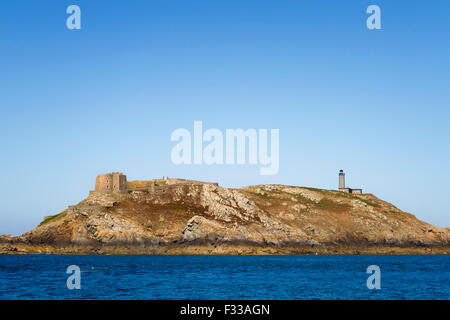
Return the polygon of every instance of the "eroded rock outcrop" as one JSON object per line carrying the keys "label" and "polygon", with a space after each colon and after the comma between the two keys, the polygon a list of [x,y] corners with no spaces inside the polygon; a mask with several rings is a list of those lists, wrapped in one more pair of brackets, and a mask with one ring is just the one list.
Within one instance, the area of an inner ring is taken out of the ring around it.
{"label": "eroded rock outcrop", "polygon": [[427,224],[370,194],[355,195],[336,191],[278,185],[266,185],[250,186],[239,189],[225,189],[214,183],[195,182],[186,180],[171,180],[169,184],[159,181],[128,181],[128,192],[114,193],[91,192],[88,198],[54,216],[49,216],[37,227],[19,237],[0,236],[0,253],[26,253],[47,252],[74,253],[78,252],[93,253],[216,253],[220,254],[261,253],[334,253],[338,252],[351,253],[350,248],[363,248],[361,252],[371,252],[368,247],[399,248],[412,248],[447,253],[449,246],[449,230]]}

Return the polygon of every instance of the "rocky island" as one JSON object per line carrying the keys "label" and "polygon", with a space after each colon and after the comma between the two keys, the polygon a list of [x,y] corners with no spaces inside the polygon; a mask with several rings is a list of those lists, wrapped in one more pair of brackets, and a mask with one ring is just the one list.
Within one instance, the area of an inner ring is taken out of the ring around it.
{"label": "rocky island", "polygon": [[357,193],[282,185],[261,185],[249,186],[238,189],[222,188],[216,183],[164,178],[146,181],[127,181],[125,175],[119,172],[97,176],[95,188],[86,199],[53,216],[47,216],[36,228],[20,236],[0,235],[0,254],[7,254],[446,254],[450,253],[449,230],[428,224],[384,201],[370,194]]}

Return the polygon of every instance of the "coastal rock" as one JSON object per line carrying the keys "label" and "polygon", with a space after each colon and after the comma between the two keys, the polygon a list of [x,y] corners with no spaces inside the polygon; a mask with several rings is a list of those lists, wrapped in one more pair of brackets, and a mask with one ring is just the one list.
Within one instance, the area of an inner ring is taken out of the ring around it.
{"label": "coastal rock", "polygon": [[328,190],[279,185],[260,185],[234,189],[222,188],[216,184],[178,179],[153,181],[129,181],[127,192],[113,193],[91,192],[89,197],[56,215],[46,217],[42,223],[34,229],[18,237],[7,235],[0,236],[0,253],[77,253],[82,252],[93,253],[186,253],[247,254],[302,253],[371,252],[375,250],[390,253],[411,250],[415,252],[449,252],[449,229],[432,226],[370,194],[351,194]]}

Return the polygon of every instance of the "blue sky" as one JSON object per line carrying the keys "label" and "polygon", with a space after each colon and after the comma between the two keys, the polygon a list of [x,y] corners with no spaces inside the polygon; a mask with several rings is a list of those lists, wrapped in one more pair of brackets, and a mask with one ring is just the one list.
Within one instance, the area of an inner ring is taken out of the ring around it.
{"label": "blue sky", "polygon": [[[96,174],[122,170],[130,179],[148,179],[165,176],[217,181],[223,186],[238,187],[251,184],[276,183],[333,189],[337,187],[339,169],[345,169],[349,187],[359,187],[430,223],[445,227],[450,226],[450,203],[448,192],[450,177],[450,89],[450,1],[208,1],[204,0],[154,1],[6,1],[0,3],[0,167],[0,233],[20,234],[37,225],[45,215],[55,214],[86,197],[93,187]],[[260,176],[259,165],[209,166],[205,165],[175,166],[170,159],[172,131],[178,128],[193,130],[193,120],[202,120],[204,129],[251,128],[280,129],[280,170],[276,176]],[[380,5],[382,30],[367,30],[365,9],[371,4]],[[66,9],[71,3],[81,7],[82,30],[68,30]]]}

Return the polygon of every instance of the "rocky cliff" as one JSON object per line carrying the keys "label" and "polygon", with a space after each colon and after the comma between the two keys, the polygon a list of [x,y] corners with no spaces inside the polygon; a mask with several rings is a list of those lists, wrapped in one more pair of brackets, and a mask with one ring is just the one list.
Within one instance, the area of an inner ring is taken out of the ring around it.
{"label": "rocky cliff", "polygon": [[54,216],[49,216],[36,228],[18,237],[0,236],[0,253],[86,253],[109,254],[232,254],[373,253],[450,253],[449,230],[428,224],[384,201],[370,194],[355,195],[336,191],[280,185],[264,185],[250,186],[239,189],[229,189],[210,183],[171,179],[171,180],[134,181],[128,182],[128,193],[91,192],[88,198]]}

